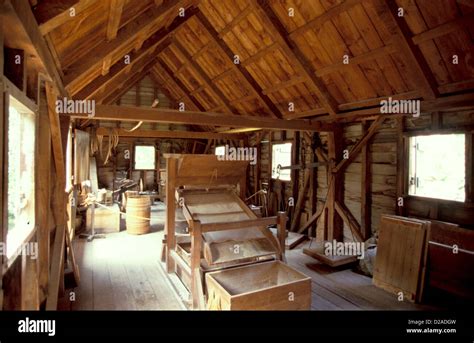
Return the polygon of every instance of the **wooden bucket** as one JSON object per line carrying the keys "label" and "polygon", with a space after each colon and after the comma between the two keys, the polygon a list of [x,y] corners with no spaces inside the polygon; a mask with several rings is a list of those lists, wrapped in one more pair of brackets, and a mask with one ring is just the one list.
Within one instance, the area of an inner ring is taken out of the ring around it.
{"label": "wooden bucket", "polygon": [[150,196],[131,195],[127,195],[126,216],[126,229],[129,234],[133,234],[137,235],[149,233],[150,229],[150,223],[151,207]]}

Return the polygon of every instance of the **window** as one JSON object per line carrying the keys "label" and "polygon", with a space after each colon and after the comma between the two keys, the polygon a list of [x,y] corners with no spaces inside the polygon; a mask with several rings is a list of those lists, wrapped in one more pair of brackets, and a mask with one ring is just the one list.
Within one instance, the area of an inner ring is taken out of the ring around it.
{"label": "window", "polygon": [[35,114],[10,95],[9,99],[7,144],[8,148],[8,176],[7,185],[8,191],[7,195],[8,199],[7,206],[8,217],[7,246],[7,258],[11,258],[25,241],[33,230],[35,225],[35,126]]}
{"label": "window", "polygon": [[135,145],[135,150],[134,159],[135,163],[134,170],[155,170],[155,147],[151,145]]}
{"label": "window", "polygon": [[465,200],[465,134],[437,134],[439,135],[419,136],[411,137],[409,141],[409,176],[408,185],[409,195],[414,195],[448,200],[461,201]]}
{"label": "window", "polygon": [[220,156],[224,156],[226,152],[225,150],[226,150],[225,146],[219,146],[215,148],[215,155]]}
{"label": "window", "polygon": [[291,164],[291,159],[292,143],[284,143],[280,144],[272,144],[272,179],[278,179],[284,181],[291,181],[291,169],[281,169],[281,167],[289,167]]}

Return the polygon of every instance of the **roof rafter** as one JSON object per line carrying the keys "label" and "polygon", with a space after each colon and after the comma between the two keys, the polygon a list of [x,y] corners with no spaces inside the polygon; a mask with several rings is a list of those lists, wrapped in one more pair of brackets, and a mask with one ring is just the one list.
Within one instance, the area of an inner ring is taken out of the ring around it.
{"label": "roof rafter", "polygon": [[169,37],[173,31],[193,17],[197,11],[195,8],[188,11],[187,15],[184,17],[177,17],[168,28],[163,28],[159,30],[147,39],[139,50],[130,53],[130,64],[118,63],[111,67],[109,73],[106,75],[99,76],[77,93],[77,98],[82,99],[90,98],[108,85],[114,81],[114,79],[131,68],[137,63],[141,63],[152,54],[152,58],[153,58],[169,45],[170,41]]}
{"label": "roof rafter", "polygon": [[173,81],[180,90],[191,100],[193,104],[197,106],[200,111],[205,111],[204,107],[199,100],[192,95],[190,93],[187,89],[187,87],[183,84],[179,78],[174,78],[173,73],[167,65],[162,56],[158,55],[158,63],[157,63],[165,72],[169,79]]}
{"label": "roof rafter", "polygon": [[176,8],[181,7],[188,1],[181,0],[176,2],[173,1],[167,2],[159,8],[153,7],[143,13],[136,19],[120,30],[115,39],[104,44],[99,45],[93,49],[82,59],[73,64],[65,75],[65,80],[66,88],[74,92],[85,83],[87,83],[87,77],[101,68],[104,60],[110,56],[114,56],[122,51],[129,51],[134,45],[136,36],[150,31],[156,23],[168,18]]}
{"label": "roof rafter", "polygon": [[[161,66],[159,61],[152,67],[151,74],[157,83],[162,87],[166,88],[169,92],[175,94],[172,97],[177,103],[182,102],[183,98],[191,107],[190,108],[194,110],[199,110],[199,108],[196,104],[176,83],[174,79],[170,78],[165,69]],[[169,83],[173,84],[171,87]]]}
{"label": "roof rafter", "polygon": [[108,41],[112,40],[116,38],[119,27],[123,9],[126,0],[110,0],[109,11],[109,15],[107,25],[107,29],[106,33]]}
{"label": "roof rafter", "polygon": [[392,24],[393,33],[399,37],[398,45],[404,53],[403,55],[409,59],[407,65],[412,71],[413,80],[422,90],[424,99],[433,99],[439,97],[438,84],[427,63],[420,49],[413,41],[413,35],[404,18],[397,15],[399,7],[395,0],[385,0],[384,4],[387,12],[382,14],[386,17],[386,22]]}
{"label": "roof rafter", "polygon": [[79,14],[89,7],[94,4],[98,0],[80,0],[75,4],[67,8],[67,9],[43,23],[38,26],[42,35],[46,35],[47,34],[68,21],[71,20],[71,9],[75,9],[74,10],[75,15]]}
{"label": "roof rafter", "polygon": [[227,113],[232,113],[236,111],[231,107],[226,97],[222,92],[212,81],[201,67],[192,59],[190,55],[184,47],[177,41],[179,40],[174,39],[173,44],[183,56],[185,60],[185,65],[189,66],[195,70],[195,71],[204,82],[205,86],[209,87],[212,91]]}
{"label": "roof rafter", "polygon": [[261,89],[256,82],[248,72],[241,64],[237,64],[233,63],[234,55],[230,48],[227,45],[220,37],[219,35],[212,25],[200,10],[197,14],[198,21],[205,29],[211,38],[211,42],[217,45],[221,51],[229,58],[233,67],[231,68],[234,70],[241,76],[247,86],[255,96],[257,98],[261,101],[267,111],[273,116],[277,118],[281,118],[282,117],[281,113],[278,109],[267,96],[263,94]]}
{"label": "roof rafter", "polygon": [[330,93],[324,84],[315,74],[314,70],[299,49],[289,38],[285,29],[277,17],[268,3],[262,0],[256,0],[257,5],[256,8],[260,15],[263,19],[265,24],[265,28],[270,31],[272,36],[284,51],[287,56],[291,58],[291,61],[295,63],[301,74],[306,76],[309,84],[319,100],[331,116],[337,115],[338,105],[336,101]]}

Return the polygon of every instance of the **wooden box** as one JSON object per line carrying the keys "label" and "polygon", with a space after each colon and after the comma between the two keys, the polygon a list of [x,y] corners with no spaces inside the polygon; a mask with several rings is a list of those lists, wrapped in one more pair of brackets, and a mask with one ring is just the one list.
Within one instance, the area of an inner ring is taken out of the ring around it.
{"label": "wooden box", "polygon": [[206,274],[206,280],[208,299],[207,309],[215,310],[309,310],[311,306],[311,279],[280,261],[267,262],[213,272]]}
{"label": "wooden box", "polygon": [[[104,206],[104,205],[96,207],[94,211],[94,228],[97,233],[107,233],[120,232],[120,210],[118,204],[114,204],[110,206]],[[87,210],[86,221],[86,230],[89,231],[91,230],[91,209],[90,206]]]}

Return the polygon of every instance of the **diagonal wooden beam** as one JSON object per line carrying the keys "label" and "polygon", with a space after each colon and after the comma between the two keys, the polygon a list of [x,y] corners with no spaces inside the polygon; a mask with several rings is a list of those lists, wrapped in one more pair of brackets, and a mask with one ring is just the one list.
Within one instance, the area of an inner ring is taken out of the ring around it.
{"label": "diagonal wooden beam", "polygon": [[75,15],[77,15],[98,1],[96,0],[79,0],[74,4],[55,16],[49,19],[45,22],[40,24],[39,28],[42,35],[45,35],[52,31],[56,28],[62,25],[71,19],[71,9],[75,9],[74,10]]}
{"label": "diagonal wooden beam", "polygon": [[206,110],[199,100],[192,96],[186,86],[181,82],[179,78],[175,78],[172,71],[171,70],[163,60],[161,56],[159,54],[158,56],[158,60],[157,65],[163,69],[168,78],[179,89],[190,99],[193,104],[197,106],[200,111],[204,111]]}
{"label": "diagonal wooden beam", "polygon": [[114,79],[130,69],[136,64],[143,63],[145,59],[149,58],[149,55],[157,55],[169,45],[171,33],[185,23],[195,15],[197,9],[189,9],[185,17],[178,17],[171,23],[169,27],[160,29],[147,39],[139,50],[130,53],[130,64],[119,62],[110,68],[109,73],[106,75],[99,76],[77,93],[76,98],[83,99],[91,98],[94,94],[99,92],[103,88],[114,81]]}
{"label": "diagonal wooden beam", "polygon": [[127,75],[123,76],[121,80],[113,85],[113,86],[107,89],[95,99],[97,103],[105,103],[105,104],[114,102],[124,94],[134,85],[139,81],[144,78],[149,71],[148,70],[155,62],[154,60],[150,61],[139,69],[138,68],[132,72]]}
{"label": "diagonal wooden beam", "polygon": [[103,97],[100,102],[102,104],[113,104],[133,87],[135,87],[147,74],[147,70],[143,70],[135,74],[124,83],[122,83],[120,87],[117,88],[106,96]]}
{"label": "diagonal wooden beam", "polygon": [[384,4],[387,12],[381,14],[385,22],[391,25],[392,32],[399,37],[398,43],[401,50],[408,60],[407,67],[411,69],[414,82],[419,85],[423,93],[423,97],[426,99],[433,99],[439,97],[438,85],[436,80],[420,49],[413,41],[413,35],[407,23],[403,17],[399,17],[398,14],[399,7],[396,0],[385,0]]}
{"label": "diagonal wooden beam", "polygon": [[344,0],[340,4],[333,7],[328,10],[327,11],[294,30],[288,35],[293,38],[299,36],[303,34],[307,31],[311,29],[321,27],[324,23],[338,15],[348,10],[352,7],[360,3],[363,0]]}
{"label": "diagonal wooden beam", "polygon": [[119,62],[113,65],[110,69],[108,75],[101,75],[95,79],[79,92],[73,95],[75,99],[90,99],[101,92],[102,90],[111,85],[122,75],[126,74],[131,70],[146,64],[149,59],[159,53],[170,44],[170,40],[165,38],[167,36],[162,34],[162,32],[159,32],[150,38],[150,44],[145,45],[139,52],[131,54],[131,61],[129,65]]}
{"label": "diagonal wooden beam", "polygon": [[300,50],[289,38],[285,28],[281,23],[268,2],[261,0],[256,0],[257,4],[256,8],[261,18],[263,18],[264,28],[270,32],[272,36],[295,65],[300,72],[300,75],[304,75],[307,77],[309,84],[319,100],[330,115],[335,116],[338,108],[338,104],[322,81],[315,75],[315,71]]}
{"label": "diagonal wooden beam", "polygon": [[418,34],[412,37],[412,40],[414,44],[418,45],[425,41],[432,40],[443,35],[445,35],[457,30],[468,29],[469,25],[474,21],[474,13],[471,13],[464,16],[456,18],[438,26]]}
{"label": "diagonal wooden beam", "polygon": [[355,218],[350,211],[344,204],[336,200],[335,203],[335,209],[342,219],[350,229],[356,241],[360,242],[364,241],[364,240],[361,234],[361,230],[360,226]]}
{"label": "diagonal wooden beam", "polygon": [[264,107],[270,114],[276,118],[281,118],[282,114],[269,98],[263,94],[262,90],[257,83],[250,74],[241,64],[237,64],[237,65],[233,63],[234,58],[234,54],[224,41],[220,38],[217,32],[212,25],[201,11],[197,12],[197,17],[200,23],[205,29],[210,37],[211,37],[211,41],[215,43],[219,48],[229,59],[233,67],[232,68],[239,75],[246,85],[249,90],[260,100]]}
{"label": "diagonal wooden beam", "polygon": [[103,105],[99,104],[95,106],[95,115],[91,118],[86,114],[64,114],[72,117],[81,118],[85,118],[96,120],[129,121],[159,122],[166,123],[203,125],[237,127],[249,127],[273,130],[319,131],[329,131],[333,130],[333,124],[325,124],[308,120],[287,120],[244,115],[236,115],[232,114],[222,115],[222,113],[203,112],[195,111],[181,111],[168,109],[125,106]]}
{"label": "diagonal wooden beam", "polygon": [[175,100],[177,103],[185,99],[185,104],[189,106],[190,109],[195,110],[199,110],[199,108],[192,98],[191,99],[183,89],[176,83],[174,79],[170,78],[165,69],[161,65],[158,60],[154,66],[151,71],[151,75],[152,75],[159,81],[160,79],[159,85],[166,88],[172,92],[175,96]]}
{"label": "diagonal wooden beam", "polygon": [[[172,1],[167,2],[159,8],[153,7],[150,10],[146,11],[133,21],[120,30],[115,39],[104,44],[101,44],[94,48],[83,58],[74,63],[65,73],[65,80],[66,88],[73,92],[92,79],[97,71],[101,70],[104,59],[119,54],[124,51],[129,51],[133,48],[137,35],[141,35],[147,33],[152,30],[156,23],[162,21],[171,16],[177,16],[178,13],[176,9],[185,5],[186,0],[181,0],[176,2]],[[151,32],[147,37],[152,34]]]}
{"label": "diagonal wooden beam", "polygon": [[126,0],[110,0],[109,16],[108,18],[106,35],[108,41],[112,40],[116,38],[119,27],[123,9]]}
{"label": "diagonal wooden beam", "polygon": [[148,75],[153,82],[154,84],[154,95],[156,98],[156,90],[158,89],[169,99],[171,108],[174,108],[178,102],[178,98],[177,97],[167,84],[158,76],[152,67],[149,71]]}
{"label": "diagonal wooden beam", "polygon": [[333,170],[334,173],[338,173],[345,167],[353,161],[357,155],[367,143],[370,139],[376,132],[386,118],[384,115],[380,115],[371,125],[364,136],[359,140],[357,144],[353,146],[353,147],[349,153],[349,158],[341,160]]}
{"label": "diagonal wooden beam", "polygon": [[390,54],[397,52],[397,47],[392,44],[388,44],[388,45],[378,48],[356,56],[350,58],[350,64],[338,63],[325,67],[316,70],[316,75],[320,77],[332,73],[339,72],[344,73],[345,69],[352,68],[356,65],[379,58],[386,58]]}
{"label": "diagonal wooden beam", "polygon": [[67,96],[67,92],[64,87],[60,74],[55,64],[54,60],[40,31],[35,18],[31,10],[28,0],[9,0],[11,1],[2,0],[0,3],[2,14],[2,22],[5,28],[10,28],[17,36],[17,42],[19,45],[26,44],[24,50],[30,54],[38,58],[31,63],[40,63],[44,68],[45,73],[50,77],[61,96]]}
{"label": "diagonal wooden beam", "polygon": [[200,66],[200,65],[193,61],[191,57],[185,48],[175,39],[173,43],[174,45],[183,56],[185,60],[185,64],[186,64],[195,70],[195,71],[204,82],[206,86],[208,86],[212,91],[225,110],[225,112],[231,113],[236,112],[230,105],[227,99],[220,89],[215,85],[206,73]]}

